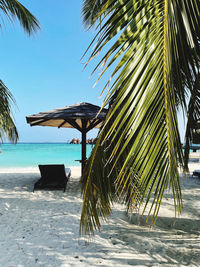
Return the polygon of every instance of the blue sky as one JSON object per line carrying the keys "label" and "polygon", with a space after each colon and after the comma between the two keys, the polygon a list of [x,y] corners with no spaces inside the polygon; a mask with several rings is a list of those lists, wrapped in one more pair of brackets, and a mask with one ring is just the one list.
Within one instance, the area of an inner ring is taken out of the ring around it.
{"label": "blue sky", "polygon": [[[93,86],[98,76],[96,75],[89,79],[91,73],[95,65],[95,61],[90,64],[84,71],[84,65],[81,61],[81,57],[92,39],[94,31],[86,31],[82,24],[81,13],[82,0],[75,0],[71,1],[67,0],[34,0],[30,1],[26,0],[21,0],[21,3],[25,5],[38,19],[42,29],[29,38],[24,32],[17,22],[13,24],[7,22],[6,19],[0,33],[1,43],[1,53],[0,78],[10,90],[14,96],[17,103],[17,107],[13,108],[13,112],[20,137],[20,142],[64,142],[72,139],[73,137],[80,138],[80,134],[77,130],[69,129],[59,129],[51,127],[31,127],[26,123],[25,116],[40,112],[81,102],[86,102],[101,105],[104,97],[99,97],[103,85],[105,80],[102,80],[94,89]],[[88,138],[96,136],[97,130],[94,130],[88,133]],[[181,129],[183,133],[183,124],[181,123]]]}
{"label": "blue sky", "polygon": [[[39,141],[49,141],[53,142],[69,140],[74,137],[80,137],[80,133],[76,130],[68,129],[60,129],[48,127],[30,127],[25,120],[25,116],[47,110],[73,104],[80,102],[88,102],[101,105],[103,98],[99,99],[100,91],[99,87],[92,88],[96,77],[89,79],[93,64],[91,64],[83,71],[84,66],[80,60],[83,54],[90,42],[92,37],[92,33],[85,30],[82,24],[81,17],[81,0],[68,1],[64,0],[57,1],[53,0],[39,0],[27,1],[23,0],[22,3],[40,20],[41,30],[33,36],[28,37],[18,23],[11,24],[4,20],[5,24],[0,33],[1,41],[1,56],[0,77],[13,94],[16,100],[18,108],[14,108],[13,111],[20,137],[20,142]],[[88,137],[94,136],[97,131],[88,133]]]}

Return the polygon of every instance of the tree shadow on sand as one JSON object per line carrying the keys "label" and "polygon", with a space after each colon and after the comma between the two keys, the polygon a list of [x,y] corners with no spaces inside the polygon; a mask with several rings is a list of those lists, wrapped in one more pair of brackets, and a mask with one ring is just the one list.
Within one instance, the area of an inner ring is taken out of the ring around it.
{"label": "tree shadow on sand", "polygon": [[[134,256],[131,258],[127,259],[127,263],[134,266],[138,265],[147,266],[153,266],[158,263],[161,266],[176,266],[181,264],[181,266],[200,266],[200,260],[199,256],[200,250],[200,220],[194,219],[178,218],[174,223],[174,218],[166,217],[158,217],[155,227],[150,228],[150,225],[145,225],[145,215],[138,226],[138,215],[133,215],[131,219],[125,214],[127,213],[118,210],[114,210],[112,216],[108,223],[102,227],[102,236],[110,239],[110,241],[114,246],[119,247],[119,255],[123,256],[127,251]],[[118,218],[117,220],[111,219],[113,218]]]}

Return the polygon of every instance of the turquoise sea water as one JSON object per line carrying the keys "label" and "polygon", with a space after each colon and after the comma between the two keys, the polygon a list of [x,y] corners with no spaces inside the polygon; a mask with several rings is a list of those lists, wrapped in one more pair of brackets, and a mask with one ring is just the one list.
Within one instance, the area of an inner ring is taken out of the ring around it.
{"label": "turquoise sea water", "polygon": [[[2,144],[0,147],[0,168],[15,168],[20,167],[18,168],[31,167],[36,167],[40,164],[65,164],[65,166],[81,166],[79,162],[75,161],[81,159],[81,145],[77,144],[55,143],[20,143],[15,145],[11,144]],[[87,158],[91,152],[92,148],[91,145],[87,145]]]}
{"label": "turquoise sea water", "polygon": [[[11,144],[0,144],[0,168],[17,168],[32,167],[36,167],[40,164],[65,164],[65,166],[81,166],[80,162],[74,161],[81,159],[81,145],[77,144],[55,143],[19,143],[15,145]],[[90,154],[92,149],[92,145],[87,145],[87,158]]]}

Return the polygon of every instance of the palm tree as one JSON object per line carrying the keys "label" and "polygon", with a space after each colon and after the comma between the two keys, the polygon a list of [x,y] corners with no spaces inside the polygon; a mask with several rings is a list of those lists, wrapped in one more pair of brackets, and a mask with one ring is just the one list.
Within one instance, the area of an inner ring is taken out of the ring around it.
{"label": "palm tree", "polygon": [[181,110],[186,114],[188,119],[186,137],[186,143],[189,144],[192,140],[190,135],[193,125],[190,120],[200,118],[199,76],[200,42],[200,0],[151,0],[147,1],[139,0],[83,0],[83,20],[88,27],[96,26],[97,33],[88,49],[96,42],[88,61],[99,54],[104,53],[94,71],[102,67],[102,72],[99,78],[106,72],[110,72],[110,77],[103,90],[108,86],[108,91],[103,106],[109,105],[109,110],[105,122],[98,135],[98,139],[86,166],[84,174],[81,181],[83,189],[83,201],[80,232],[85,233],[93,233],[94,229],[99,229],[101,224],[100,217],[105,218],[110,215],[112,202],[116,199],[124,201],[127,206],[128,210],[140,209],[142,214],[147,214],[147,221],[151,215],[151,224],[155,223],[164,193],[168,189],[172,190],[176,217],[182,211],[182,198],[178,166],[187,169],[188,154],[183,155],[177,120],[177,112]]}
{"label": "palm tree", "polygon": [[[4,84],[0,79],[0,134],[0,138],[2,142],[5,136],[7,136],[8,137],[10,141],[15,142],[18,140],[18,133],[13,119],[11,113],[11,104],[15,103],[14,99],[8,88],[4,85]],[[16,18],[17,18],[27,34],[29,35],[39,29],[39,23],[35,17],[18,1],[14,0],[0,0],[0,9],[5,16],[12,22]]]}

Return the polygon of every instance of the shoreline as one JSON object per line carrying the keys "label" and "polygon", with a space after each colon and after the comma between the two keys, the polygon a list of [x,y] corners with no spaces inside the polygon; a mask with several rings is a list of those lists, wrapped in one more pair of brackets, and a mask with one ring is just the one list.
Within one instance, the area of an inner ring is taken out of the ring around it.
{"label": "shoreline", "polygon": [[[8,168],[3,167],[1,168],[0,166],[0,173],[6,173],[10,174],[21,173],[36,173],[40,174],[39,168],[37,167],[6,167]],[[81,167],[75,166],[70,166],[68,167],[67,165],[67,168],[70,168],[72,173],[76,176],[80,174],[78,173],[81,173]]]}
{"label": "shoreline", "polygon": [[[12,166],[6,167],[1,167],[0,165],[0,173],[13,173],[17,172],[17,173],[21,172],[24,173],[28,172],[33,173],[39,173],[39,169],[38,166],[26,166],[20,167],[22,166],[16,167],[10,167]],[[199,169],[200,169],[200,152],[192,152],[194,153],[190,153],[189,163],[188,164],[189,168],[189,172],[188,175],[191,175],[194,170]],[[76,171],[78,172],[81,167],[82,166],[67,166],[65,163],[65,168],[69,168],[74,171]],[[179,171],[180,175],[182,173],[180,169]],[[58,164],[60,163],[55,163]]]}

